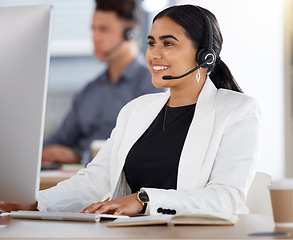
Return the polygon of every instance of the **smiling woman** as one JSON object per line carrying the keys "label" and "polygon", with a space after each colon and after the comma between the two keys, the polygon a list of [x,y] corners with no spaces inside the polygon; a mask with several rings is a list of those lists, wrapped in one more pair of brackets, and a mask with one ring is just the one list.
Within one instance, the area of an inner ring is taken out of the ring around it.
{"label": "smiling woman", "polygon": [[169,87],[181,85],[187,83],[189,87],[193,85],[193,87],[198,89],[197,82],[194,81],[195,77],[193,73],[180,81],[166,81],[161,78],[165,75],[180,75],[194,68],[198,65],[195,58],[196,52],[197,51],[190,38],[186,35],[184,28],[168,17],[162,17],[155,21],[153,24],[150,35],[148,37],[149,41],[148,44],[149,46],[146,53],[146,57],[152,76],[152,81],[155,87]]}
{"label": "smiling woman", "polygon": [[[202,212],[249,213],[245,203],[246,195],[255,173],[256,169],[260,112],[257,102],[251,97],[244,95],[233,78],[228,68],[220,59],[219,55],[221,50],[222,38],[216,19],[208,10],[192,5],[182,5],[168,8],[159,13],[154,19],[151,31],[148,38],[149,44],[146,57],[155,87],[169,87],[167,92],[142,96],[128,103],[121,111],[117,119],[116,126],[107,142],[88,166],[70,179],[59,184],[53,188],[40,192],[37,208],[42,211],[81,211],[85,213],[105,213],[134,215],[141,213],[153,215]],[[168,81],[164,76],[171,76]]]}

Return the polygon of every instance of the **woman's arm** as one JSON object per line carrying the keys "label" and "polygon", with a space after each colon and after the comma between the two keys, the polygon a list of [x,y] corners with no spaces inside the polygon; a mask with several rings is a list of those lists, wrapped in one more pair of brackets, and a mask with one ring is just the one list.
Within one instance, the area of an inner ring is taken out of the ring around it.
{"label": "woman's arm", "polygon": [[69,179],[59,183],[55,187],[39,192],[38,201],[38,209],[41,211],[64,211],[79,212],[86,207],[95,202],[104,200],[110,196],[110,160],[114,136],[115,134],[115,128],[112,132],[110,137],[94,159],[88,164],[87,168],[81,170]]}

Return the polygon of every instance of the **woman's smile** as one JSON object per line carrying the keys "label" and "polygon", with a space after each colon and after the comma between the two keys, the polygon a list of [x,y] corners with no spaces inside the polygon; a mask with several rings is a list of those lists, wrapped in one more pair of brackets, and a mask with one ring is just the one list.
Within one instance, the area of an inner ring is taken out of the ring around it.
{"label": "woman's smile", "polygon": [[155,73],[159,73],[166,70],[170,68],[171,67],[167,65],[153,64],[152,65],[152,72]]}

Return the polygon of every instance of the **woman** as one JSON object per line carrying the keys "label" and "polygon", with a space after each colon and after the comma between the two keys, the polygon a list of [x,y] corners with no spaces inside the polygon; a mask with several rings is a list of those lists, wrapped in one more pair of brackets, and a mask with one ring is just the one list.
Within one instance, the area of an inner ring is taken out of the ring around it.
{"label": "woman", "polygon": [[[258,132],[260,117],[258,105],[254,99],[243,94],[233,78],[227,66],[219,58],[222,44],[222,38],[215,16],[207,10],[193,5],[172,6],[162,11],[154,18],[149,40],[146,56],[152,76],[152,82],[157,87],[169,88],[168,92],[142,96],[127,104],[121,111],[117,119],[116,126],[106,144],[88,166],[70,179],[61,183],[56,187],[40,192],[38,200],[38,209],[42,211],[75,211],[134,215],[142,212],[153,215],[160,214],[171,214],[204,211],[212,211],[230,213],[249,213],[245,205],[246,195],[255,173],[258,141]],[[197,71],[187,72],[197,67]],[[178,79],[166,76],[178,76]]]}

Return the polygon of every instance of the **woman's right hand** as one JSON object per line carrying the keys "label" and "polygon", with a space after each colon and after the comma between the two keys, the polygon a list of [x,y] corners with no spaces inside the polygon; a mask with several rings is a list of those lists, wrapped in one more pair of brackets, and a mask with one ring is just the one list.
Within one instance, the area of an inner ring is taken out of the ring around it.
{"label": "woman's right hand", "polygon": [[5,212],[17,211],[19,210],[36,211],[37,209],[37,202],[31,203],[32,204],[26,203],[20,203],[8,202],[0,201],[0,210],[3,210]]}

